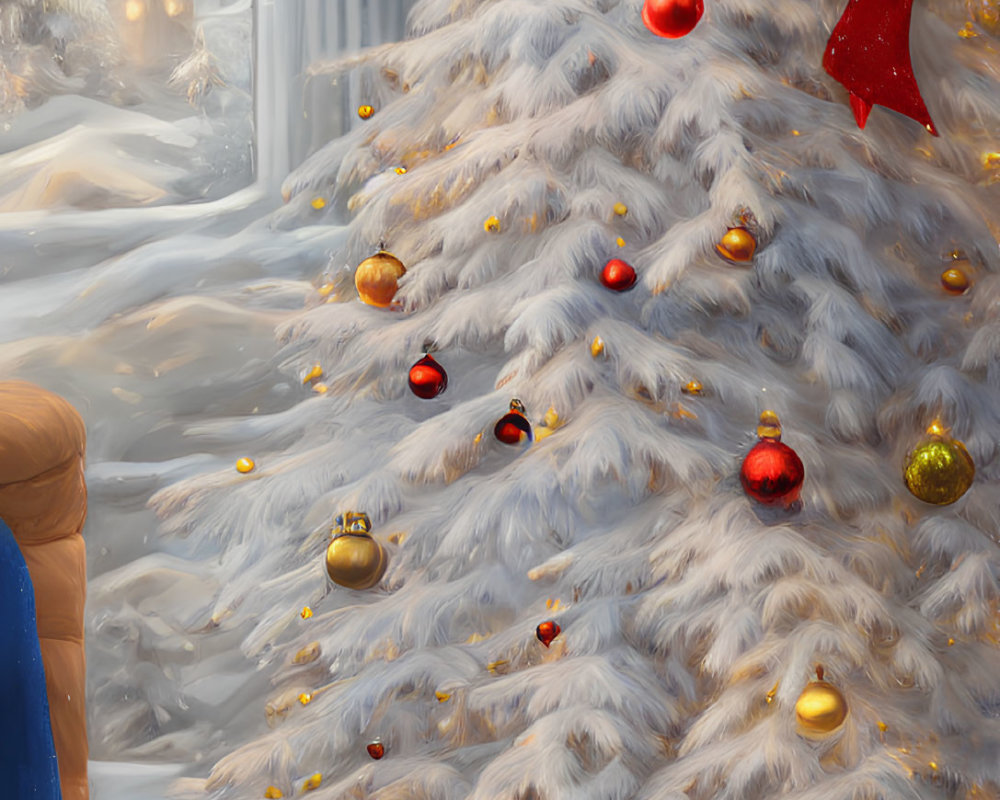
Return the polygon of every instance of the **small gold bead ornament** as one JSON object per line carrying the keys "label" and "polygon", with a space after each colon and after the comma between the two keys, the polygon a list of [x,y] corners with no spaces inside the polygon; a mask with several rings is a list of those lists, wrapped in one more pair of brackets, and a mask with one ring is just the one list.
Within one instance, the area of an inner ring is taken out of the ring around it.
{"label": "small gold bead ornament", "polygon": [[731,227],[716,246],[717,252],[728,260],[737,263],[745,263],[752,261],[757,245],[756,239],[746,227]]}
{"label": "small gold bead ornament", "polygon": [[848,713],[848,705],[843,695],[838,688],[824,679],[824,669],[819,665],[816,669],[816,680],[808,683],[796,702],[795,711],[800,734],[810,738],[821,738],[837,730],[844,722]]}
{"label": "small gold bead ornament", "polygon": [[364,104],[359,106],[357,110],[358,115],[361,119],[366,120],[372,117],[374,113],[374,109],[372,105],[368,104]]}
{"label": "small gold bead ornament", "polygon": [[255,462],[251,459],[247,457],[241,457],[236,462],[236,468],[239,473],[243,474],[247,474],[255,469]]}
{"label": "small gold bead ornament", "polygon": [[950,267],[943,272],[940,277],[943,288],[947,291],[954,294],[962,294],[968,290],[970,282],[965,272],[957,267]]}
{"label": "small gold bead ornament", "polygon": [[381,580],[387,565],[387,554],[381,544],[370,536],[371,523],[366,513],[346,512],[336,518],[334,526],[331,530],[331,540],[326,552],[325,563],[328,576],[335,583],[344,587],[359,590],[371,588]]}

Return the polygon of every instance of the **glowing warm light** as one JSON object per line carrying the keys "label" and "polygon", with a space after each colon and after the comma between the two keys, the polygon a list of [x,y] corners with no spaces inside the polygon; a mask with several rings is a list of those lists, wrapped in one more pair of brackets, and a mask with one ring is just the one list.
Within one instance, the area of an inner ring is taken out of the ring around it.
{"label": "glowing warm light", "polygon": [[127,0],[124,9],[126,19],[130,22],[137,22],[145,16],[146,9],[144,0]]}
{"label": "glowing warm light", "polygon": [[164,0],[164,5],[163,3],[164,10],[168,17],[176,17],[182,14],[185,9],[185,4],[183,0]]}

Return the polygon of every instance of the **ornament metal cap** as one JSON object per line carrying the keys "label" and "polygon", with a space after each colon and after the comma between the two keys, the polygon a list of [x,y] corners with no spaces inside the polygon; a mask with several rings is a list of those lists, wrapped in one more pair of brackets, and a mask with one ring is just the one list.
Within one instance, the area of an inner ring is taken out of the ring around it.
{"label": "ornament metal cap", "polygon": [[929,436],[942,438],[947,436],[950,432],[950,428],[946,427],[940,419],[934,419],[927,428],[926,432]]}
{"label": "ornament metal cap", "polygon": [[777,415],[773,410],[766,410],[761,413],[757,430],[757,434],[760,439],[767,439],[777,441],[781,440],[782,431],[781,424]]}

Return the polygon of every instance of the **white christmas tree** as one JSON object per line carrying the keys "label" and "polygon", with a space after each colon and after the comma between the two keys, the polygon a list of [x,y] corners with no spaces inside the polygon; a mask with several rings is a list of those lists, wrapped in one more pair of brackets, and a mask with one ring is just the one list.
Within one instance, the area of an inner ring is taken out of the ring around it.
{"label": "white christmas tree", "polygon": [[[286,369],[303,387],[303,401],[282,413],[220,420],[190,431],[220,451],[253,458],[253,469],[196,474],[160,490],[152,500],[167,532],[189,534],[189,559],[146,577],[160,657],[144,661],[138,635],[126,660],[148,665],[146,675],[119,676],[96,695],[102,741],[133,746],[173,718],[174,731],[132,752],[161,753],[197,739],[209,778],[179,782],[178,796],[233,798],[272,796],[515,799],[987,798],[1000,796],[999,548],[1000,324],[998,145],[1000,90],[991,5],[935,0],[914,9],[912,45],[918,80],[941,138],[907,118],[878,107],[859,131],[843,88],[822,70],[822,54],[843,0],[709,0],[698,28],[680,40],[659,39],[642,25],[640,0],[423,0],[412,14],[408,40],[314,70],[325,75],[359,69],[371,117],[315,154],[285,182],[289,204],[270,219],[286,246],[306,254],[316,222],[347,225],[304,313],[280,330]],[[774,507],[749,499],[738,478],[761,413],[772,408],[806,470],[799,503]],[[939,506],[917,500],[903,483],[903,464],[936,419],[975,461],[976,481],[958,502]],[[365,511],[390,564],[377,587],[356,591],[328,583],[323,558],[335,514]],[[358,302],[352,271],[382,244],[407,266],[391,309]],[[823,735],[805,735],[795,705],[820,664],[846,703],[847,718]],[[440,397],[421,401],[407,389],[407,371],[428,341],[450,380]],[[523,401],[536,441],[513,448],[494,440],[493,428],[513,397]],[[715,247],[732,227],[749,227],[757,252],[744,263],[721,258]],[[612,257],[631,263],[639,277],[630,292],[610,292],[598,278]],[[198,689],[172,668],[198,649]],[[551,619],[562,630],[547,648],[536,637],[536,626]],[[186,715],[172,708],[168,686],[181,685]],[[241,656],[258,664],[254,677],[236,679]],[[142,614],[131,606],[117,621],[128,631]],[[139,696],[114,710],[122,684]],[[199,604],[199,581],[213,593],[211,609]],[[365,746],[378,739],[386,756],[373,761]]]}

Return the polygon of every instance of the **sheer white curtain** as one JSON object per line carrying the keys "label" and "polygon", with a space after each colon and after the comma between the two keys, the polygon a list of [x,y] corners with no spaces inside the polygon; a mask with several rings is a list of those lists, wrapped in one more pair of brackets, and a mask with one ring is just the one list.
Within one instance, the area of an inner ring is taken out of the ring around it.
{"label": "sheer white curtain", "polygon": [[334,85],[329,77],[307,78],[305,72],[309,65],[319,59],[328,59],[369,46],[400,39],[404,36],[406,17],[415,0],[257,0],[257,106],[258,178],[270,189],[277,187],[290,170],[321,145],[348,130],[359,103],[357,77],[349,76]]}

